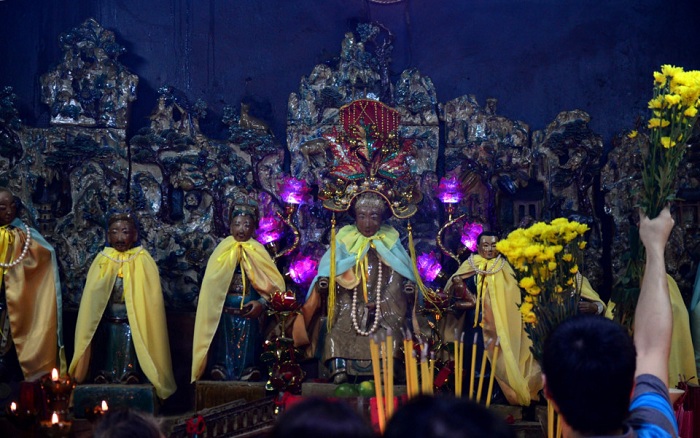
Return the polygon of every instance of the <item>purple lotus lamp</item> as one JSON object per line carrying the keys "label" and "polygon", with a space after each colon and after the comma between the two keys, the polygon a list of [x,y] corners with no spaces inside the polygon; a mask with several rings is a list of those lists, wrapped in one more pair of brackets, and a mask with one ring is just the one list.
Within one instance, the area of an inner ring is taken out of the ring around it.
{"label": "purple lotus lamp", "polygon": [[260,219],[257,232],[258,236],[258,241],[264,245],[266,245],[275,242],[281,238],[284,232],[284,223],[275,216],[265,216]]}
{"label": "purple lotus lamp", "polygon": [[467,248],[474,253],[477,250],[478,244],[477,240],[479,235],[483,232],[483,226],[479,223],[472,223],[466,222],[462,230],[461,237],[461,243]]}
{"label": "purple lotus lamp", "polygon": [[310,189],[305,181],[290,177],[285,177],[278,186],[280,197],[286,205],[285,212],[287,218],[290,218],[296,211],[299,205],[308,202]]}
{"label": "purple lotus lamp", "polygon": [[301,254],[297,254],[292,261],[289,268],[289,275],[292,280],[303,288],[308,287],[313,279],[317,275],[318,267],[318,261],[311,257]]}
{"label": "purple lotus lamp", "polygon": [[416,263],[418,271],[422,278],[428,282],[432,282],[440,275],[442,271],[442,267],[436,253],[434,252],[430,252],[428,253],[424,253],[418,256]]}
{"label": "purple lotus lamp", "polygon": [[443,177],[440,181],[436,193],[436,195],[440,201],[444,204],[448,217],[448,221],[452,221],[452,215],[455,209],[455,205],[461,201],[463,197],[460,181],[454,176],[449,178]]}

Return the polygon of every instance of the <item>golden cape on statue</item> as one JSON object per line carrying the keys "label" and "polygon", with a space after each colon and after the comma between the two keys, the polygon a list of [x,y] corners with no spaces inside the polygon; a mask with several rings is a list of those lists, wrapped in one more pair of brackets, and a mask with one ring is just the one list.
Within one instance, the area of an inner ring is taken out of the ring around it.
{"label": "golden cape on statue", "polygon": [[10,332],[25,379],[34,380],[56,368],[65,373],[66,363],[61,334],[61,300],[60,283],[54,250],[36,231],[26,226],[18,219],[14,219],[11,226],[0,227],[0,261],[11,264],[18,261],[16,266],[0,268],[0,282],[4,283],[10,324]]}
{"label": "golden cape on statue", "polygon": [[[512,268],[503,258],[487,259],[475,253],[471,260],[479,271],[495,271],[487,275],[477,274],[468,261],[464,262],[447,283],[444,289],[449,291],[453,280],[456,276],[465,277],[475,274],[478,291],[477,302],[477,319],[479,308],[482,313],[481,325],[483,333],[484,345],[488,345],[486,352],[490,362],[493,358],[493,351],[496,339],[500,339],[501,352],[497,358],[497,363],[492,366],[497,381],[509,403],[516,405],[528,406],[532,400],[538,400],[538,392],[543,386],[542,376],[540,366],[534,359],[530,350],[532,343],[523,328],[521,315],[518,307],[521,302],[521,293]],[[444,342],[453,342],[454,330],[446,328]],[[462,328],[464,322],[461,320],[452,322]],[[494,269],[500,263],[504,263],[501,270]]]}
{"label": "golden cape on statue", "polygon": [[123,252],[108,247],[98,254],[90,267],[82,297],[76,326],[75,352],[68,371],[80,383],[86,378],[90,362],[91,344],[99,323],[107,306],[120,270],[123,277],[124,297],[135,350],[141,368],[144,374],[155,388],[159,398],[164,399],[175,393],[176,387],[172,367],[164,304],[157,265],[149,253],[143,247],[139,246]]}
{"label": "golden cape on statue", "polygon": [[227,293],[237,266],[241,266],[243,274],[257,292],[268,301],[274,291],[285,291],[285,281],[264,246],[254,239],[250,239],[244,242],[237,242],[233,236],[227,236],[215,249],[209,259],[200,291],[193,338],[193,356],[191,380],[193,382],[199,379],[204,372],[207,362],[207,356],[221,317]]}

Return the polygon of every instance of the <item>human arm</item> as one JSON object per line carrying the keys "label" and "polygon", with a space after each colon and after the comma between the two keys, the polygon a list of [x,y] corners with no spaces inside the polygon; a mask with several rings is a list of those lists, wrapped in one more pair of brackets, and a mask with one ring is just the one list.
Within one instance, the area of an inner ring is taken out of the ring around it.
{"label": "human arm", "polygon": [[638,301],[635,313],[634,341],[637,352],[636,369],[636,375],[651,374],[659,378],[664,384],[668,385],[668,364],[673,324],[672,319],[672,312],[666,275],[664,250],[674,223],[668,207],[663,209],[657,218],[651,219],[641,214],[639,228],[640,238],[646,248],[646,262]]}

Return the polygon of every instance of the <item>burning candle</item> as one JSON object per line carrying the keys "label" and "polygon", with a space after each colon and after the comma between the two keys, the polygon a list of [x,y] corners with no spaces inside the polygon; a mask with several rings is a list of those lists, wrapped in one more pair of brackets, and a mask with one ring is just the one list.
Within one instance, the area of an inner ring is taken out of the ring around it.
{"label": "burning candle", "polygon": [[53,368],[51,374],[51,379],[53,382],[57,382],[59,380],[59,376],[58,372],[56,368]]}
{"label": "burning candle", "polygon": [[16,413],[17,408],[17,404],[14,402],[12,402],[10,406],[10,409],[12,413]]}
{"label": "burning candle", "polygon": [[108,410],[108,406],[106,401],[102,399],[101,408],[103,412],[107,412]]}
{"label": "burning candle", "polygon": [[59,418],[57,412],[54,411],[51,418],[51,424],[58,424],[59,422]]}

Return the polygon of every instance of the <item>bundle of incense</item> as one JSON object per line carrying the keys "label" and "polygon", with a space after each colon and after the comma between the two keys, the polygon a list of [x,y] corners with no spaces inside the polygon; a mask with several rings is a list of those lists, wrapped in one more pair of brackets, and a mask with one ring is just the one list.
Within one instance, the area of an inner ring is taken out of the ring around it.
{"label": "bundle of incense", "polygon": [[408,331],[403,328],[401,329],[403,336],[403,346],[404,356],[405,376],[406,380],[407,392],[408,396],[410,397],[412,393],[411,380],[410,356],[412,351],[409,347],[409,338]]}
{"label": "bundle of incense", "polygon": [[421,369],[421,394],[429,394],[429,385],[431,385],[431,380],[428,375],[429,371],[427,350],[428,350],[426,341],[425,343],[421,343],[420,359]]}
{"label": "bundle of incense", "polygon": [[461,360],[463,359],[460,355],[460,351],[461,347],[459,342],[458,333],[459,333],[457,328],[455,328],[454,333],[454,342],[453,340],[454,348],[454,357],[455,379],[455,397],[461,397],[461,389],[462,367]]}
{"label": "bundle of incense", "polygon": [[375,393],[377,404],[377,410],[380,432],[383,433],[385,428],[386,419],[382,394],[382,390],[380,366],[379,348],[376,335],[370,338],[370,351],[372,363],[374,380],[375,380]]}
{"label": "bundle of incense", "polygon": [[435,373],[434,375],[435,369],[435,352],[431,351],[430,353],[429,368],[429,382],[430,384],[428,389],[430,395],[434,395],[434,379]]}
{"label": "bundle of incense", "polygon": [[[418,358],[416,350],[412,350],[411,355],[411,376],[412,382],[411,384],[413,392],[412,391],[411,397],[414,397],[420,394],[420,388],[418,382]],[[411,341],[411,348],[413,348],[413,345]]]}
{"label": "bundle of incense", "polygon": [[385,349],[386,353],[385,360],[385,386],[386,414],[387,422],[393,414],[394,408],[394,372],[393,349],[393,334],[391,329],[389,328],[386,333],[386,340]]}
{"label": "bundle of incense", "polygon": [[547,407],[547,437],[550,438],[554,438],[554,408],[552,403],[551,400],[548,400]]}
{"label": "bundle of incense", "polygon": [[[472,349],[471,356],[470,373],[469,392],[469,396],[470,400],[474,400],[474,396],[475,396],[474,392],[475,376],[476,368],[475,370],[476,363],[477,347],[478,337],[478,333],[474,333]],[[464,333],[461,335],[464,336]]]}
{"label": "bundle of incense", "polygon": [[492,365],[490,374],[488,390],[487,392],[486,407],[488,408],[490,405],[493,390],[495,375],[495,369],[497,361],[500,348],[500,337],[498,337],[494,347]]}
{"label": "bundle of incense", "polygon": [[484,344],[484,350],[482,356],[482,360],[481,364],[479,380],[476,399],[477,403],[480,403],[482,393],[484,377],[486,368],[487,360],[487,353],[489,346],[492,341],[491,339]]}

